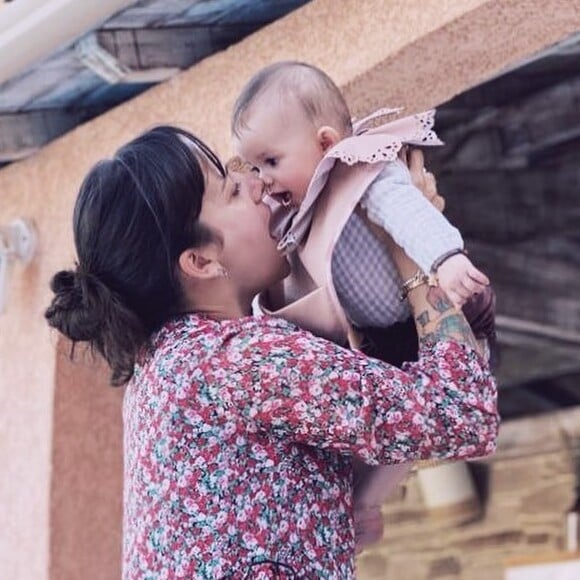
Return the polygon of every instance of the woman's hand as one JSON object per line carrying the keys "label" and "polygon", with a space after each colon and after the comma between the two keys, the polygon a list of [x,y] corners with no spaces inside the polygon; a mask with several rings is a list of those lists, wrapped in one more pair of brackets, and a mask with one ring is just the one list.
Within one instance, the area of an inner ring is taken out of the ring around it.
{"label": "woman's hand", "polygon": [[401,158],[408,167],[413,183],[434,206],[442,213],[445,206],[445,199],[438,193],[436,180],[433,174],[426,169],[424,161],[424,153],[419,149],[407,147],[401,150]]}

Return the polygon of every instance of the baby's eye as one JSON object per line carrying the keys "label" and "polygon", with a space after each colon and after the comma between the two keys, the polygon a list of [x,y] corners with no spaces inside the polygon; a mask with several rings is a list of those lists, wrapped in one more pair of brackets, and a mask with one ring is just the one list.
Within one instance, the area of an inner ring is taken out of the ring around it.
{"label": "baby's eye", "polygon": [[257,166],[252,166],[251,168],[251,172],[259,176],[260,170]]}
{"label": "baby's eye", "polygon": [[265,164],[269,166],[270,167],[276,167],[278,159],[274,157],[268,157],[264,159]]}

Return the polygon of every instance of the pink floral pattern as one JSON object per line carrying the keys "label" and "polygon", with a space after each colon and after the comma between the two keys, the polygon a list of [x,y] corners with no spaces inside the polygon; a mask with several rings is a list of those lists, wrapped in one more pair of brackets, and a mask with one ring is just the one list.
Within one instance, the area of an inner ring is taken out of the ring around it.
{"label": "pink floral pattern", "polygon": [[152,339],[151,348],[142,354],[126,392],[124,404],[125,448],[124,579],[207,578],[352,578],[354,574],[354,545],[352,511],[352,454],[373,465],[433,458],[481,456],[493,452],[498,423],[495,382],[475,352],[450,341],[424,347],[419,362],[407,365],[403,371],[316,338],[282,320],[264,317],[219,322],[191,314],[166,324]]}

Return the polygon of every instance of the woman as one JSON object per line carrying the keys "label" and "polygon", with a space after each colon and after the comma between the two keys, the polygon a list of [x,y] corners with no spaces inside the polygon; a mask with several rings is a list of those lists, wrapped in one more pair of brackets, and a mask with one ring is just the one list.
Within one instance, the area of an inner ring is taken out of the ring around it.
{"label": "woman", "polygon": [[[169,126],[149,131],[120,149],[113,159],[97,163],[82,185],[73,218],[78,264],[74,270],[57,272],[51,284],[55,295],[46,315],[49,323],[74,341],[88,341],[110,363],[114,385],[128,383],[124,403],[125,455],[124,540],[124,578],[244,578],[297,577],[353,578],[354,542],[352,515],[352,455],[370,464],[437,458],[482,456],[493,451],[498,422],[495,384],[485,363],[474,350],[474,339],[463,317],[437,289],[421,285],[409,292],[421,342],[420,360],[400,370],[315,337],[279,319],[250,316],[252,297],[289,272],[268,233],[269,212],[262,200],[262,183],[251,175],[228,175],[215,155],[193,135]],[[397,258],[403,278],[409,278],[416,267],[399,252]]]}

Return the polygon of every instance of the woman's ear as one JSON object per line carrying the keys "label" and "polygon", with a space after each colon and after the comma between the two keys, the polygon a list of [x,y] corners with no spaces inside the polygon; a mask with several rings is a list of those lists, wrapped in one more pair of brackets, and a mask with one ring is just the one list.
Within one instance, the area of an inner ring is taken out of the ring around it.
{"label": "woman's ear", "polygon": [[219,254],[214,244],[209,244],[198,248],[189,248],[183,251],[179,257],[178,262],[179,269],[185,277],[201,280],[207,280],[219,277],[223,277],[223,268],[217,258]]}
{"label": "woman's ear", "polygon": [[341,139],[339,134],[337,130],[332,127],[328,126],[323,126],[318,129],[317,134],[317,139],[324,154],[330,149],[336,145]]}

